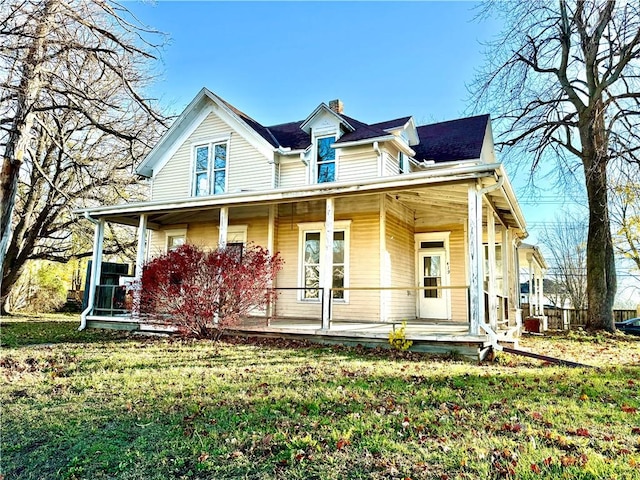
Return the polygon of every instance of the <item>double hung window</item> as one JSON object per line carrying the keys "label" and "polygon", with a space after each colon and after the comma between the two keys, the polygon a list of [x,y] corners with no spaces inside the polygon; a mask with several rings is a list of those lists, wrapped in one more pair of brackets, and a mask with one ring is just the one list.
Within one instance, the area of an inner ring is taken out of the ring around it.
{"label": "double hung window", "polygon": [[336,161],[335,149],[330,146],[335,143],[337,137],[333,136],[321,137],[317,139],[317,155],[316,159],[317,167],[317,175],[316,179],[318,183],[332,182],[335,181]]}
{"label": "double hung window", "polygon": [[203,196],[226,193],[226,177],[228,146],[226,142],[221,142],[202,145],[195,147],[195,157],[193,181],[192,196]]}
{"label": "double hung window", "polygon": [[[323,228],[305,228],[301,225],[301,285],[304,289],[299,297],[303,300],[320,300],[319,288],[323,272],[323,263],[325,251],[325,233]],[[348,236],[349,230],[348,226],[334,229],[333,236],[332,288],[344,288],[348,286]],[[333,299],[346,301],[345,290],[333,290],[332,295]]]}

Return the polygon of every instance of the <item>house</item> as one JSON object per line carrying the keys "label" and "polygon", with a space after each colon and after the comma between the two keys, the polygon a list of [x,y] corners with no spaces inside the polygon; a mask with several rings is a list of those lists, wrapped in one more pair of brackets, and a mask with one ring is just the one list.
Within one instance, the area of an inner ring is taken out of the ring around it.
{"label": "house", "polygon": [[280,296],[269,311],[274,319],[314,323],[313,335],[329,335],[343,325],[342,337],[355,332],[345,324],[365,325],[360,333],[372,339],[374,326],[387,327],[405,319],[420,334],[435,341],[474,341],[496,344],[502,332],[512,332],[520,326],[517,247],[527,235],[525,220],[503,166],[496,160],[489,115],[481,115],[418,127],[411,116],[369,124],[346,115],[341,100],[321,104],[302,120],[266,127],[207,89],[202,89],[135,171],[151,181],[151,198],[148,202],[96,207],[77,212],[96,222],[90,302],[82,317],[81,327],[136,320],[125,315],[106,315],[95,308],[105,222],[138,226],[139,237],[135,273],[138,277],[147,258],[186,242],[212,248],[222,244],[254,242],[282,255],[285,263],[275,282]]}

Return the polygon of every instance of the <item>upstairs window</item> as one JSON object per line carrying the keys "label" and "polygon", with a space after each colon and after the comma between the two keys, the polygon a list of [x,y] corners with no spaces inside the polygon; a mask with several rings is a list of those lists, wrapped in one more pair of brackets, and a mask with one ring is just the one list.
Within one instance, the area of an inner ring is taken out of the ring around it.
{"label": "upstairs window", "polygon": [[226,142],[222,143],[212,143],[195,147],[195,157],[193,183],[193,196],[204,196],[225,193],[226,189],[227,146]]}
{"label": "upstairs window", "polygon": [[317,138],[317,183],[331,182],[335,181],[335,149],[330,146],[336,142],[336,136],[332,136],[328,137]]}
{"label": "upstairs window", "polygon": [[408,158],[404,153],[400,151],[398,155],[399,173],[401,174],[405,173],[409,173],[410,169],[409,168],[409,163]]}

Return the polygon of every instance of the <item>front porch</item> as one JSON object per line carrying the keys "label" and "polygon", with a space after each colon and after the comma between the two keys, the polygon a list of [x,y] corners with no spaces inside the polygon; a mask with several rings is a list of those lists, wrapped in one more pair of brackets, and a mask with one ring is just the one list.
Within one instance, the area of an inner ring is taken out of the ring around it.
{"label": "front porch", "polygon": [[500,342],[517,335],[520,325],[517,286],[516,247],[525,230],[500,166],[472,166],[452,172],[436,166],[433,171],[407,174],[401,179],[381,179],[357,185],[314,186],[273,193],[243,195],[233,194],[174,203],[151,203],[93,210],[96,226],[89,301],[81,326],[106,326],[153,332],[143,322],[138,326],[115,303],[115,287],[106,297],[99,293],[101,255],[104,226],[107,221],[138,226],[138,253],[134,277],[140,278],[145,260],[168,250],[179,240],[209,248],[250,243],[264,246],[269,252],[278,252],[286,260],[274,283],[281,292],[269,313],[271,320],[238,326],[238,334],[295,336],[323,342],[388,346],[388,332],[407,319],[407,338],[416,345],[439,344],[438,353],[461,349],[468,353],[470,344],[476,358],[488,343],[498,348]]}
{"label": "front porch", "polygon": [[[362,320],[350,320],[330,321],[330,329],[323,329],[319,319],[299,318],[281,318],[249,317],[227,330],[227,334],[254,337],[275,337],[302,340],[323,344],[358,346],[373,348],[390,348],[388,341],[390,333],[401,326],[400,322],[381,323]],[[469,333],[469,324],[460,322],[415,320],[406,323],[406,339],[412,341],[411,351],[435,354],[460,356],[472,360],[484,360],[493,343],[487,334],[474,335]],[[146,334],[171,334],[174,330],[169,326],[137,319],[133,319],[130,315],[114,316],[89,315],[87,319],[87,327],[129,330]],[[500,338],[500,342],[516,348],[517,340],[505,332]]]}

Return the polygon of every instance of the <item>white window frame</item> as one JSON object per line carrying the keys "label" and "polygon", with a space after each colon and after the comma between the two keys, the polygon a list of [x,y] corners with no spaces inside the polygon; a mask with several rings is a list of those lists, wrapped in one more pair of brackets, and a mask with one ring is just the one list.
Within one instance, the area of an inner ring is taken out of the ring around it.
{"label": "white window frame", "polygon": [[400,150],[398,154],[399,174],[409,173],[410,171],[410,165],[409,158],[404,152]]}
{"label": "white window frame", "polygon": [[[333,147],[334,153],[334,160],[331,162],[319,162],[318,148],[320,140],[333,137],[334,140],[332,144],[335,144],[339,137],[334,131],[329,133],[324,133],[315,137],[314,142],[314,164],[312,173],[313,177],[313,182],[311,182],[315,184],[326,183],[333,183],[337,181],[338,177],[338,149]],[[332,181],[328,182],[318,182],[319,172],[319,166],[328,163],[334,163],[334,177]]]}
{"label": "white window frame", "polygon": [[[321,285],[324,277],[324,272],[323,253],[325,250],[325,233],[326,231],[324,222],[298,223],[299,232],[298,247],[299,245],[298,260],[298,284],[300,288],[304,288],[304,264],[305,233],[320,233],[320,254],[319,273]],[[344,288],[349,288],[350,254],[350,234],[351,220],[334,221],[334,233],[340,231],[344,231]],[[299,290],[297,298],[299,302],[306,303],[320,303],[321,299],[320,293],[318,298],[304,298],[304,290]],[[339,299],[333,298],[332,302],[343,304],[349,304],[349,290],[344,290],[344,298]]]}
{"label": "white window frame", "polygon": [[246,247],[247,240],[248,225],[227,225],[227,234],[226,243],[243,243]]}
{"label": "white window frame", "polygon": [[182,237],[184,238],[184,243],[188,242],[187,241],[187,228],[179,228],[175,229],[164,230],[165,236],[165,252],[170,252],[169,243],[171,238]]}
{"label": "white window frame", "polygon": [[[190,197],[206,197],[228,193],[230,145],[229,137],[216,139],[208,141],[193,143],[192,150],[190,188]],[[196,195],[197,181],[197,174],[196,170],[197,164],[197,150],[203,147],[207,147],[209,152],[208,167],[207,171],[210,191],[208,195]],[[213,183],[215,176],[215,171],[220,171],[223,169],[215,169],[214,165],[215,161],[214,154],[216,145],[222,145],[223,143],[226,148],[226,155],[224,173],[225,171],[225,179],[224,192],[216,194],[214,191],[215,187]]]}

